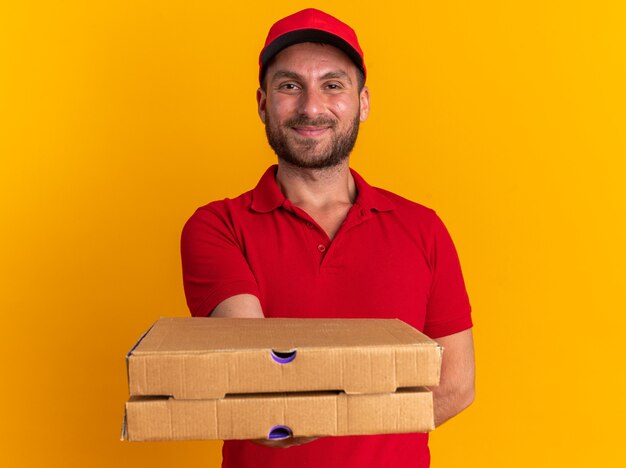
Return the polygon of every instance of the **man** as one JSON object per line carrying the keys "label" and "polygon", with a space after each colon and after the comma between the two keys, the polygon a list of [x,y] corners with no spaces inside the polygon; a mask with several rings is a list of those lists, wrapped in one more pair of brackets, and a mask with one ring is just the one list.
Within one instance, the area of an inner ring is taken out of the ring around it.
{"label": "man", "polygon": [[[400,318],[439,341],[445,348],[440,387],[433,388],[436,426],[441,424],[473,402],[474,371],[470,308],[456,252],[446,229],[432,210],[370,185],[349,168],[349,155],[356,141],[359,125],[369,114],[369,90],[365,85],[366,69],[356,35],[350,27],[323,12],[309,8],[282,19],[272,26],[260,57],[258,111],[266,129],[268,140],[278,157],[278,165],[268,169],[254,189],[236,198],[214,202],[198,210],[187,223],[182,233],[182,257],[185,290],[191,313],[196,316],[229,317],[354,317]],[[225,441],[223,452],[225,467],[429,467],[427,433],[291,440],[261,444],[248,441]]]}

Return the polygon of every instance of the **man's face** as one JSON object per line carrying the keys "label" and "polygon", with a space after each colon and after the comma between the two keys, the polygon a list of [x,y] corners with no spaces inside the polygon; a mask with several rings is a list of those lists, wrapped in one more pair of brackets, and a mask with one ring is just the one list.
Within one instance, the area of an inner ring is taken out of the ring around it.
{"label": "man's face", "polygon": [[280,159],[296,167],[318,169],[336,166],[348,157],[356,141],[360,122],[365,121],[369,110],[369,95],[366,87],[359,93],[356,67],[344,53],[332,46],[312,43],[303,43],[291,46],[277,54],[272,63],[268,66],[265,77],[265,90],[260,89],[257,93],[259,114],[265,124],[268,141]]}

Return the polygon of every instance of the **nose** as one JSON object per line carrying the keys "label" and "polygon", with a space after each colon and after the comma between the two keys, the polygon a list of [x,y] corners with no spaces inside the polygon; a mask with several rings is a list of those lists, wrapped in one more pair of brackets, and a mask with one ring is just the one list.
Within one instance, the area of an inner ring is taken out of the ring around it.
{"label": "nose", "polygon": [[324,112],[324,107],[323,96],[321,92],[315,89],[309,88],[302,93],[300,97],[299,108],[299,114],[312,118]]}

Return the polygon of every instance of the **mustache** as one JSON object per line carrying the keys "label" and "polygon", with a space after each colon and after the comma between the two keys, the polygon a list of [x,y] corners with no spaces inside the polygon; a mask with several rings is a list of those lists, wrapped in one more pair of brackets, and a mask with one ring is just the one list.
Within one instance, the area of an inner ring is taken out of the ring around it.
{"label": "mustache", "polygon": [[317,127],[326,127],[335,128],[337,124],[337,121],[333,119],[325,117],[320,117],[315,119],[311,119],[305,116],[296,116],[285,121],[285,126],[292,127],[306,126]]}

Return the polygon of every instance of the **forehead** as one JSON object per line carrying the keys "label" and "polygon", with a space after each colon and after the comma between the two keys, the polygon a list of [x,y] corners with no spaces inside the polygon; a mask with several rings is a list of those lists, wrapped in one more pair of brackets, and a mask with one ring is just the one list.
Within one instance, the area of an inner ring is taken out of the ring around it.
{"label": "forehead", "polygon": [[343,71],[351,77],[356,76],[356,66],[348,56],[338,48],[327,44],[313,43],[301,43],[290,46],[277,54],[267,68],[267,78],[271,79],[273,73],[279,70],[294,72],[304,75],[311,74],[322,74],[329,71]]}

